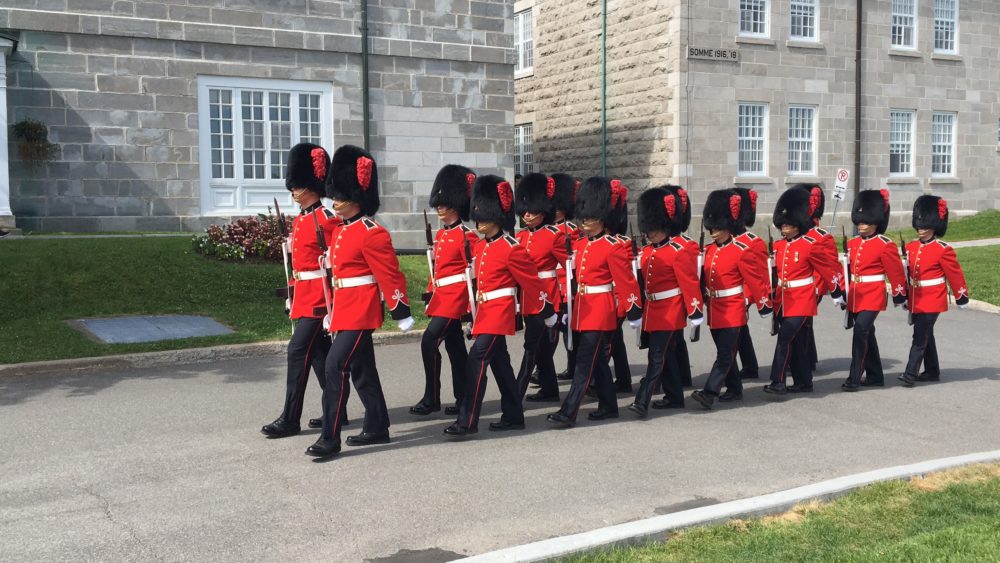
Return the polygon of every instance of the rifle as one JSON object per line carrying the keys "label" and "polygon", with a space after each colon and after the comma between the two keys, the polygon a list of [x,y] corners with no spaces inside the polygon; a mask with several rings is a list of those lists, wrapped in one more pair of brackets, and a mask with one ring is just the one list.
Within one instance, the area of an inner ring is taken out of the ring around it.
{"label": "rifle", "polygon": [[468,238],[465,236],[464,245],[464,249],[466,264],[465,274],[467,291],[470,302],[470,309],[474,323],[477,311],[477,305],[475,292],[473,287],[472,264],[473,257],[472,259],[471,245]]}
{"label": "rifle", "polygon": [[[289,265],[288,230],[276,198],[274,198],[275,214],[279,232],[282,238],[281,248],[286,282],[283,292],[280,288],[277,292],[279,297],[285,296],[285,307],[291,316],[291,307],[294,296],[294,289],[291,283],[290,267]],[[294,323],[291,324],[294,332]]]}
{"label": "rifle", "polygon": [[568,351],[573,351],[573,337],[572,333],[573,303],[574,300],[572,282],[573,278],[573,257],[572,238],[571,233],[567,231],[565,238],[565,242],[567,258],[564,267],[566,278],[566,307],[567,312],[566,335],[566,347]]}
{"label": "rifle", "polygon": [[[323,231],[319,223],[317,215],[313,213],[314,222],[316,233],[317,243],[321,250],[318,262],[319,269],[323,271],[323,280],[324,296],[327,314],[324,320],[324,328],[328,329],[332,320],[333,304],[333,296],[331,295],[333,284],[332,271],[327,266],[326,260],[329,248],[326,242]],[[332,340],[334,335],[330,334]]]}
{"label": "rifle", "polygon": [[[776,299],[777,290],[779,282],[773,247],[773,237],[770,227],[768,227],[768,239],[767,246],[768,256],[767,263],[770,274],[771,286],[771,299],[773,305]],[[778,334],[780,327],[779,311],[775,309],[772,314],[770,335],[774,336]]]}
{"label": "rifle", "polygon": [[427,260],[431,282],[433,285],[434,277],[434,264],[433,255],[434,241],[432,233],[432,230],[427,217],[426,210],[423,210],[423,217],[425,225],[425,236],[427,248],[426,252]]}
{"label": "rifle", "polygon": [[910,274],[908,260],[905,250],[905,242],[901,231],[898,231],[900,242],[899,252],[904,269],[904,274],[907,294],[909,302],[904,305],[907,310],[907,321],[909,325],[913,326],[912,306],[912,290],[910,280]]}
{"label": "rifle", "polygon": [[[702,295],[705,302],[705,322],[708,322],[710,308],[707,300],[708,292],[703,274],[703,269],[705,258],[705,241],[704,218],[702,216],[699,243],[699,252],[697,262],[697,271]],[[692,327],[689,339],[692,342],[698,342],[700,339],[700,331],[701,325]]]}
{"label": "rifle", "polygon": [[[639,253],[637,245],[637,239],[632,230],[631,224],[629,227],[629,234],[633,258],[631,263],[633,275],[636,280],[639,287],[640,294],[643,294],[643,282],[640,278],[639,273]],[[636,335],[636,344],[641,350],[642,344],[642,327],[641,325],[635,329]]]}
{"label": "rifle", "polygon": [[849,259],[848,240],[846,234],[846,230],[842,224],[842,248],[843,252],[841,260],[843,270],[844,288],[844,293],[845,305],[842,306],[845,312],[843,324],[845,329],[850,330],[854,325],[854,321],[848,308],[846,302],[849,297]]}

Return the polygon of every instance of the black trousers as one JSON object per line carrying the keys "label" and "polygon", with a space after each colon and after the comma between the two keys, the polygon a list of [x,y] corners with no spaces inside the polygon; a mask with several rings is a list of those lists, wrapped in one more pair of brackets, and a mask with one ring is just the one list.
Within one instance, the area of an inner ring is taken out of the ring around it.
{"label": "black trousers", "polygon": [[525,318],[524,345],[524,353],[519,371],[516,379],[520,398],[523,400],[528,388],[531,375],[536,365],[538,366],[540,391],[543,395],[558,396],[558,386],[553,358],[555,350],[556,343],[553,339],[554,330],[547,327],[539,314]]}
{"label": "black trousers", "polygon": [[304,396],[311,369],[314,373],[321,388],[325,388],[325,363],[331,342],[322,327],[322,318],[301,318],[296,320],[292,336],[288,344],[286,393],[281,418],[295,425],[300,424],[303,407]]}
{"label": "black trousers", "polygon": [[575,420],[587,390],[593,379],[599,400],[599,409],[614,413],[618,410],[615,388],[606,356],[608,342],[614,332],[596,331],[575,332],[576,338],[574,343],[577,359],[572,383],[559,412],[571,419]]}
{"label": "black trousers", "polygon": [[340,440],[341,427],[352,381],[365,409],[362,432],[381,434],[387,433],[390,425],[386,403],[375,363],[372,335],[373,330],[339,330],[334,338],[328,354],[325,371],[327,380],[323,395],[324,422],[321,438]]}
{"label": "black trousers", "polygon": [[785,378],[786,370],[790,367],[795,383],[801,385],[812,385],[812,373],[808,363],[807,346],[807,327],[810,317],[802,316],[794,317],[781,317],[770,375],[771,382],[785,384]]}
{"label": "black trousers", "polygon": [[743,378],[754,378],[759,376],[759,366],[750,332],[747,327],[740,333],[739,346],[739,365],[742,365],[742,369],[737,368]]}
{"label": "black trousers", "polygon": [[614,333],[610,341],[610,347],[608,355],[614,363],[614,381],[616,386],[626,387],[631,386],[631,375],[627,351],[624,340],[623,327],[624,319],[619,319],[617,328]]}
{"label": "black trousers", "polygon": [[913,318],[913,334],[910,352],[905,372],[914,378],[919,375],[922,362],[927,375],[940,376],[940,369],[934,334],[934,326],[940,313],[914,313]]}
{"label": "black trousers", "polygon": [[674,359],[678,343],[683,341],[683,329],[674,331],[658,331],[649,333],[649,341],[647,357],[647,370],[640,382],[634,402],[644,407],[648,407],[658,384],[662,385],[666,400],[670,403],[679,404],[684,403],[682,380]]}
{"label": "black trousers", "polygon": [[573,340],[573,349],[571,350],[567,349],[567,373],[571,376],[575,374],[577,357],[576,356],[577,349],[581,337],[581,333],[576,331],[571,331],[570,333]]}
{"label": "black trousers", "polygon": [[854,314],[854,327],[852,347],[852,361],[850,367],[849,380],[855,383],[859,383],[863,374],[867,374],[867,380],[876,383],[885,381],[877,342],[875,334],[875,321],[880,311],[862,311]]}
{"label": "black trousers", "polygon": [[438,317],[430,317],[429,323],[423,334],[421,341],[421,351],[425,377],[425,389],[421,404],[430,407],[439,407],[441,403],[441,378],[442,356],[440,352],[440,346],[443,341],[450,363],[455,403],[458,404],[464,395],[464,386],[466,379],[465,371],[468,358],[461,321],[457,319]]}
{"label": "black trousers", "polygon": [[717,356],[705,385],[704,391],[717,396],[724,383],[728,391],[742,394],[742,383],[739,373],[734,366],[739,346],[740,333],[746,330],[746,326],[718,329],[710,329],[717,348]]}
{"label": "black trousers", "polygon": [[507,348],[505,335],[480,334],[476,337],[470,350],[466,369],[467,379],[465,386],[465,395],[460,404],[458,420],[459,425],[470,430],[477,429],[487,385],[486,370],[491,369],[501,394],[502,421],[517,424],[523,424],[524,420],[522,404]]}

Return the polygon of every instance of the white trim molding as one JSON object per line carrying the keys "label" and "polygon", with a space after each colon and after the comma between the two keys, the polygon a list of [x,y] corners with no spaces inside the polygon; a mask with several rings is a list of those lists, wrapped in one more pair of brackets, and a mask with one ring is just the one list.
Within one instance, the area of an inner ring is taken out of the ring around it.
{"label": "white trim molding", "polygon": [[6,88],[7,81],[6,72],[6,57],[12,53],[15,44],[11,39],[0,38],[0,228],[7,230],[15,228],[15,222],[10,203],[10,189],[8,143],[8,128]]}

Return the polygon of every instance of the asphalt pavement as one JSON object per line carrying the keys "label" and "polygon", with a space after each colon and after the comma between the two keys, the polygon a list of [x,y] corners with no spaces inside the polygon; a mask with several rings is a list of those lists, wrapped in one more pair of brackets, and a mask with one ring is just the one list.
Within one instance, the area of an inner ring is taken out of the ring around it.
{"label": "asphalt pavement", "polygon": [[[315,429],[287,439],[267,440],[258,430],[280,412],[285,370],[282,356],[83,374],[0,378],[0,560],[232,560],[439,561],[713,503],[747,497],[886,466],[1000,448],[1000,369],[996,358],[1000,316],[956,309],[942,316],[936,327],[943,382],[905,389],[896,381],[909,347],[910,332],[902,310],[885,312],[876,324],[888,385],[851,394],[839,391],[849,363],[850,335],[839,326],[841,318],[825,300],[816,330],[820,357],[815,394],[774,400],[760,391],[766,380],[748,383],[743,402],[705,411],[690,399],[686,411],[652,411],[649,420],[637,421],[625,407],[632,397],[620,396],[621,420],[594,423],[584,417],[596,404],[584,404],[577,428],[552,430],[544,419],[556,406],[528,404],[526,431],[496,434],[486,431],[487,423],[499,418],[498,393],[491,381],[479,436],[463,442],[447,442],[440,433],[450,422],[444,415],[419,418],[406,413],[424,387],[417,343],[381,346],[376,352],[393,423],[391,445],[346,449],[330,462],[316,462],[302,453],[317,437]],[[767,322],[755,319],[750,327],[765,375],[774,349]],[[715,351],[706,332],[702,342],[690,347],[697,383],[703,383]],[[626,333],[635,382],[645,370],[645,357]],[[360,430],[361,404],[352,393],[347,434]],[[311,380],[304,417],[319,415],[319,391]],[[520,360],[520,336],[508,339],[515,362]],[[444,393],[450,393],[450,377],[445,373]],[[564,365],[564,353],[557,353],[557,367]]]}

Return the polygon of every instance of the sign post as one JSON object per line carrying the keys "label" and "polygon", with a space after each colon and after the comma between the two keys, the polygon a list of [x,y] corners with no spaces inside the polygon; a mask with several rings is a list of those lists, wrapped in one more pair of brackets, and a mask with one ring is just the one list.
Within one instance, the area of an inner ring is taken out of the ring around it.
{"label": "sign post", "polygon": [[832,196],[835,201],[835,205],[830,229],[833,230],[835,226],[837,212],[840,202],[844,200],[850,178],[850,173],[848,169],[841,168],[837,170],[833,193]]}

